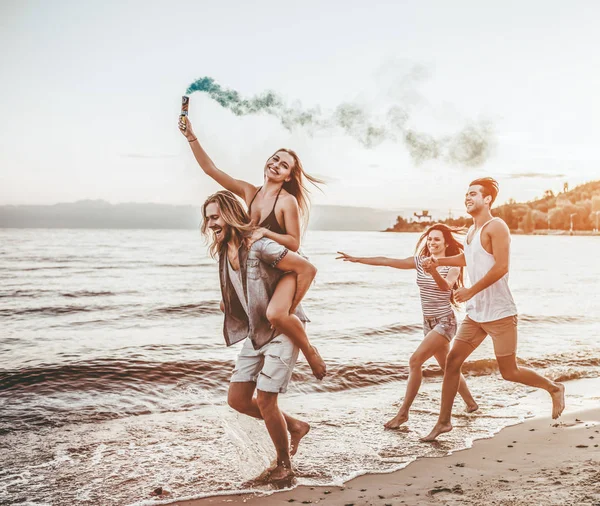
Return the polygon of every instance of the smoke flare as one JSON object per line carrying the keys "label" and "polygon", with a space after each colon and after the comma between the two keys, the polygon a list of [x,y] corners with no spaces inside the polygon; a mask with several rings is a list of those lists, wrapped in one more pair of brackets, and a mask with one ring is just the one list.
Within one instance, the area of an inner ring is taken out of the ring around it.
{"label": "smoke flare", "polygon": [[212,77],[201,77],[187,87],[186,93],[203,92],[222,106],[238,116],[264,113],[276,117],[289,132],[298,127],[310,131],[340,129],[370,150],[385,141],[404,144],[415,164],[419,165],[429,160],[442,159],[449,163],[472,167],[482,165],[490,155],[493,139],[493,128],[488,122],[471,123],[454,135],[437,137],[427,133],[416,131],[407,127],[410,116],[408,109],[395,105],[388,108],[383,114],[375,115],[357,103],[342,103],[328,117],[318,108],[307,109],[299,105],[288,106],[282,98],[273,91],[267,91],[249,98],[242,97],[238,91],[222,87]]}

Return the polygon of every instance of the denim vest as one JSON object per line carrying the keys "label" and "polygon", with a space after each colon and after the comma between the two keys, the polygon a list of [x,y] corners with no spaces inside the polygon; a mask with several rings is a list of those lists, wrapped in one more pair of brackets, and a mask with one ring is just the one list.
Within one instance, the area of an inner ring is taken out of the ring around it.
{"label": "denim vest", "polygon": [[[244,310],[231,281],[228,274],[226,246],[221,249],[219,256],[219,268],[221,291],[225,312],[223,331],[227,346],[231,346],[247,337],[251,339],[254,349],[259,349],[281,333],[271,328],[271,324],[266,317],[266,310],[275,289],[280,279],[285,273],[276,267],[279,262],[288,252],[286,248],[269,239],[263,238],[253,243],[249,251],[243,243],[238,251],[243,289],[248,299],[248,315]],[[296,309],[295,314],[303,322],[309,321],[300,304]]]}

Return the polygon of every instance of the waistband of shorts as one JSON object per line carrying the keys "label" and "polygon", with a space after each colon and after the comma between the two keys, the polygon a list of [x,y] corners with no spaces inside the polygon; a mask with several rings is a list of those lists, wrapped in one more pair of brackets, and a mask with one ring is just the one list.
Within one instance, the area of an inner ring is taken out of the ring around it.
{"label": "waistband of shorts", "polygon": [[423,320],[427,322],[437,322],[443,319],[450,318],[455,318],[455,316],[454,312],[452,312],[444,315],[436,316],[423,316]]}

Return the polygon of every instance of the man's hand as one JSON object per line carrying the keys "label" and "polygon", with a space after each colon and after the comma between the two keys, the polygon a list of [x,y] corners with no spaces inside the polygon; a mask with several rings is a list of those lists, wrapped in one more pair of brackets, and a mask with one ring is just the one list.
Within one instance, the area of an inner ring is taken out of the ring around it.
{"label": "man's hand", "polygon": [[421,260],[421,264],[424,270],[428,271],[439,266],[439,263],[437,259],[433,257],[426,257]]}
{"label": "man's hand", "polygon": [[437,271],[437,267],[433,262],[429,262],[429,266],[427,267],[423,266],[423,270],[427,273],[431,275],[433,275],[433,271]]}
{"label": "man's hand", "polygon": [[454,297],[456,301],[460,303],[465,302],[472,298],[474,294],[472,292],[470,288],[469,288],[462,287],[455,290],[454,291]]}

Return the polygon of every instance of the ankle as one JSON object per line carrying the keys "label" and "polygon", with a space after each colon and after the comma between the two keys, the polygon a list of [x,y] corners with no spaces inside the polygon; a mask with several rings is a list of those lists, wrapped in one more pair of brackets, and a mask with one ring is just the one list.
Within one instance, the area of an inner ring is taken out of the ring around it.
{"label": "ankle", "polygon": [[279,467],[283,467],[289,469],[291,469],[291,461],[289,455],[281,457],[278,456],[277,461],[277,466]]}
{"label": "ankle", "polygon": [[552,382],[549,389],[548,390],[551,395],[560,391],[560,384],[556,382]]}

